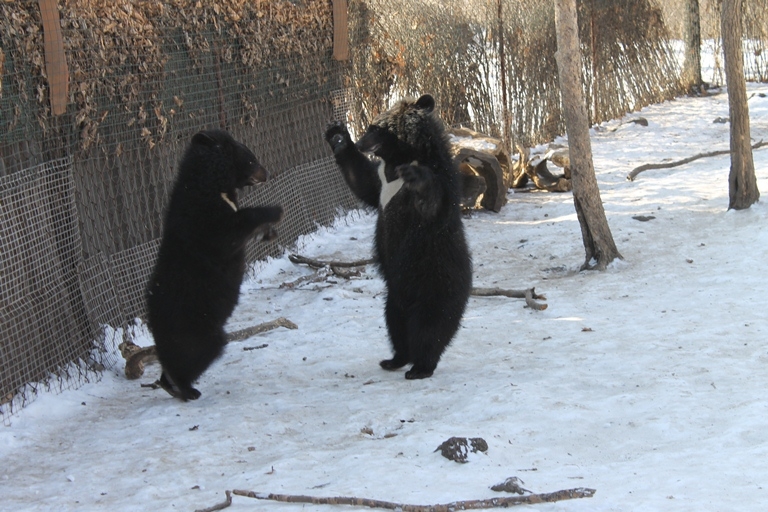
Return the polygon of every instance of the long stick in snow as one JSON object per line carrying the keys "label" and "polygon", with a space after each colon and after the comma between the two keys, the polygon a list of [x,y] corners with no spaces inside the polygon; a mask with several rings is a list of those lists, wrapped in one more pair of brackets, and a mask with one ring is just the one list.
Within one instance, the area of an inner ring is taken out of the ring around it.
{"label": "long stick in snow", "polygon": [[232,494],[251,498],[291,503],[321,504],[330,505],[347,505],[394,510],[405,512],[450,512],[462,510],[500,508],[528,504],[546,503],[572,499],[591,498],[597,490],[585,488],[576,488],[547,493],[527,495],[452,502],[453,503],[430,505],[411,505],[364,498],[348,497],[318,497],[298,495],[289,495],[265,493],[258,493],[253,491],[233,490]]}
{"label": "long stick in snow", "polygon": [[288,259],[295,264],[305,264],[313,268],[319,269],[327,266],[332,267],[345,268],[363,266],[373,263],[373,259],[366,259],[349,262],[339,261],[324,261],[311,258],[296,254],[290,254]]}
{"label": "long stick in snow", "polygon": [[[126,377],[131,380],[140,378],[144,373],[145,364],[157,360],[157,354],[155,346],[140,347],[129,340],[120,344],[121,353],[126,360],[125,371]],[[236,331],[231,332],[226,334],[226,342],[231,342],[242,341],[252,336],[282,327],[289,329],[298,329],[297,325],[284,317],[280,317],[275,320],[260,324]]]}
{"label": "long stick in snow", "polygon": [[224,502],[215,505],[204,509],[198,509],[194,512],[215,512],[227,508],[232,505],[232,500],[231,491],[225,491],[226,498]]}
{"label": "long stick in snow", "polygon": [[[522,298],[526,300],[526,306],[532,309],[539,310],[543,310],[547,309],[547,305],[536,302],[536,299],[546,300],[545,296],[535,293],[534,288],[523,290],[515,290],[496,288],[472,288],[471,295],[484,297],[493,296],[503,296],[511,298]],[[327,261],[311,258],[296,254],[290,254],[289,260],[297,264],[305,264],[313,268],[319,269],[324,267],[337,268],[346,268],[363,266],[373,263],[373,259],[359,260],[350,262],[336,261]]]}
{"label": "long stick in snow", "polygon": [[[670,168],[686,164],[701,158],[711,157],[728,154],[732,151],[728,150],[721,150],[703,153],[698,154],[678,161],[663,163],[650,163],[639,166],[632,170],[627,176],[627,180],[633,181],[637,175],[644,171],[654,169],[661,169]],[[753,150],[766,146],[768,142],[760,141],[752,146]]]}
{"label": "long stick in snow", "polygon": [[522,290],[516,290],[497,288],[472,288],[471,293],[472,296],[484,297],[493,296],[503,296],[511,298],[524,298],[526,302],[526,307],[539,311],[547,309],[547,304],[538,303],[535,299],[546,300],[545,295],[536,294],[534,288]]}

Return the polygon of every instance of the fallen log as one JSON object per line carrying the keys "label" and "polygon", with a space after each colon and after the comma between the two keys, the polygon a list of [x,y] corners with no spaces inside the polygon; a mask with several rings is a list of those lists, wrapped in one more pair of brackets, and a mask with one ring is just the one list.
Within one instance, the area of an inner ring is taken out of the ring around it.
{"label": "fallen log", "polygon": [[506,202],[506,197],[507,189],[504,183],[504,172],[497,158],[493,155],[469,148],[461,148],[454,158],[454,163],[462,173],[470,173],[482,177],[486,186],[481,201],[482,207],[495,212],[499,212]]}
{"label": "fallen log", "polygon": [[140,347],[128,339],[118,346],[119,349],[126,362],[125,367],[125,374],[127,379],[134,380],[140,378],[144,372],[145,365],[157,360],[157,354],[154,346],[144,347]]}
{"label": "fallen log", "polygon": [[[517,191],[527,191],[529,181],[533,183],[535,189],[551,192],[570,192],[572,188],[570,169],[570,159],[567,147],[553,146],[544,154],[531,157],[530,149],[515,145],[519,156],[512,168],[512,178],[511,187]],[[547,168],[547,161],[551,161],[556,165],[563,168],[563,175],[555,175]]]}

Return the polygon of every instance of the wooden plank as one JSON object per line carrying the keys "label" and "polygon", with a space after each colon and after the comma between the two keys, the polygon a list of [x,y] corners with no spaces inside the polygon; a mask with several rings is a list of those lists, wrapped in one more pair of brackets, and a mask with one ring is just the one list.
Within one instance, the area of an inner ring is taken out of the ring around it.
{"label": "wooden plank", "polygon": [[348,11],[348,4],[347,0],[333,0],[333,56],[335,60],[349,60],[349,34]]}
{"label": "wooden plank", "polygon": [[69,74],[64,50],[59,11],[58,12],[57,0],[39,0],[39,5],[41,12],[43,24],[46,74],[48,79],[51,108],[54,115],[60,115],[65,112],[68,99],[68,90]]}

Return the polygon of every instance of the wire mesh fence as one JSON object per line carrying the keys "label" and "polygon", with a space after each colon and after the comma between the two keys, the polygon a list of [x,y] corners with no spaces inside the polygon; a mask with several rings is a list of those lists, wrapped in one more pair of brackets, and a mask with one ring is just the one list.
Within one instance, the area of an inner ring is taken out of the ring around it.
{"label": "wire mesh fence", "polygon": [[162,217],[181,151],[197,130],[222,127],[253,150],[274,179],[245,191],[242,204],[282,204],[287,214],[276,243],[251,243],[247,249],[250,261],[280,253],[298,237],[332,221],[339,211],[357,206],[331,159],[322,136],[324,124],[346,111],[345,63],[331,58],[332,22],[330,2],[293,2],[116,2],[80,0],[60,3],[56,9],[69,85],[64,113],[52,112],[51,53],[45,39],[45,2],[0,3],[0,281],[0,407],[4,421],[36,394],[38,381],[56,390],[99,377],[99,370],[114,364],[121,329],[144,315],[144,289],[160,242]]}
{"label": "wire mesh fence", "polygon": [[[42,387],[58,390],[97,378],[101,370],[114,364],[122,329],[144,315],[144,289],[162,234],[161,221],[180,153],[196,130],[222,127],[253,150],[274,178],[244,192],[242,204],[282,204],[286,213],[276,243],[250,243],[247,254],[251,262],[280,253],[300,236],[358,206],[338,172],[322,135],[330,119],[346,119],[358,133],[374,115],[402,96],[429,92],[437,98],[443,119],[450,125],[464,125],[504,140],[508,148],[545,142],[564,132],[554,55],[556,47],[552,1],[528,0],[348,0],[350,60],[334,60],[334,8],[346,7],[346,0],[222,0],[218,2],[98,0],[0,2],[0,409],[4,422]],[[680,93],[679,66],[671,42],[679,32],[676,13],[685,0],[666,2],[646,0],[581,0],[579,8],[585,83],[591,120],[598,123]],[[753,49],[752,78],[766,77],[762,45],[766,42],[764,1],[746,1],[745,34]],[[701,0],[708,33],[716,40],[715,0]]]}

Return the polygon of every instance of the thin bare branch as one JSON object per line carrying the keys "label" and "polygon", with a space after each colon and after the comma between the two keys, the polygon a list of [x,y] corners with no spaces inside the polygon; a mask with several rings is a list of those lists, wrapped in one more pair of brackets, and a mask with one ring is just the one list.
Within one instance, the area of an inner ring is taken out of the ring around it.
{"label": "thin bare branch", "polygon": [[293,330],[299,328],[296,324],[284,317],[280,317],[275,320],[228,333],[227,333],[226,338],[227,342],[241,341],[257,334],[259,334],[282,327]]}
{"label": "thin bare branch", "polygon": [[226,497],[225,501],[221,503],[215,505],[204,509],[199,509],[194,512],[213,512],[221,510],[227,508],[232,505],[232,500],[231,491],[225,491]]}
{"label": "thin bare branch", "polygon": [[374,259],[367,259],[348,262],[336,261],[327,261],[319,260],[295,254],[290,254],[289,259],[290,261],[297,264],[305,264],[313,268],[334,267],[339,268],[343,268],[364,266],[373,263]]}
{"label": "thin bare branch", "polygon": [[[534,288],[523,290],[512,290],[497,288],[473,288],[471,292],[472,296],[505,296],[511,298],[522,298],[526,300],[526,306],[536,310],[543,310],[547,309],[547,304],[536,303],[536,299],[542,300],[546,300],[546,296],[536,294]],[[329,267],[332,269],[358,267],[373,263],[372,259],[348,262],[338,261],[325,261],[294,254],[289,256],[290,261],[299,264],[306,264],[313,268],[324,268]],[[292,287],[296,286],[295,282],[293,283],[286,283],[280,286]],[[310,277],[313,279],[317,276],[305,276],[298,281],[305,280]]]}
{"label": "thin bare branch", "polygon": [[233,490],[232,494],[251,498],[291,503],[321,504],[328,505],[349,505],[353,506],[394,510],[405,512],[452,512],[461,510],[500,508],[521,505],[553,502],[572,499],[591,498],[595,493],[595,489],[581,488],[575,488],[548,493],[527,495],[452,502],[453,503],[430,505],[411,505],[365,498],[349,497],[318,497],[299,495],[291,495],[264,493],[258,493],[253,491]]}
{"label": "thin bare branch", "polygon": [[511,298],[524,298],[526,301],[526,307],[537,310],[546,310],[549,305],[536,302],[536,299],[541,300],[546,300],[545,295],[536,294],[534,288],[522,290],[513,290],[497,288],[473,288],[471,292],[472,296],[488,297],[489,296],[503,296]]}
{"label": "thin bare branch", "polygon": [[[633,169],[627,176],[627,180],[633,181],[638,174],[647,170],[658,169],[665,169],[680,166],[702,158],[712,157],[717,156],[730,154],[730,149],[702,153],[676,161],[661,163],[654,163],[644,164]],[[761,141],[751,146],[753,150],[755,150],[768,145],[768,142]]]}
{"label": "thin bare branch", "polygon": [[[125,374],[128,379],[137,379],[143,376],[146,364],[157,360],[157,351],[154,345],[146,347],[140,347],[129,341],[121,344],[120,347],[122,355],[126,359]],[[244,340],[252,336],[282,327],[289,329],[298,329],[297,325],[284,317],[280,317],[275,320],[267,322],[229,333],[227,333],[226,338],[227,342],[235,342]],[[151,385],[142,387],[148,387],[155,386],[157,382]]]}

